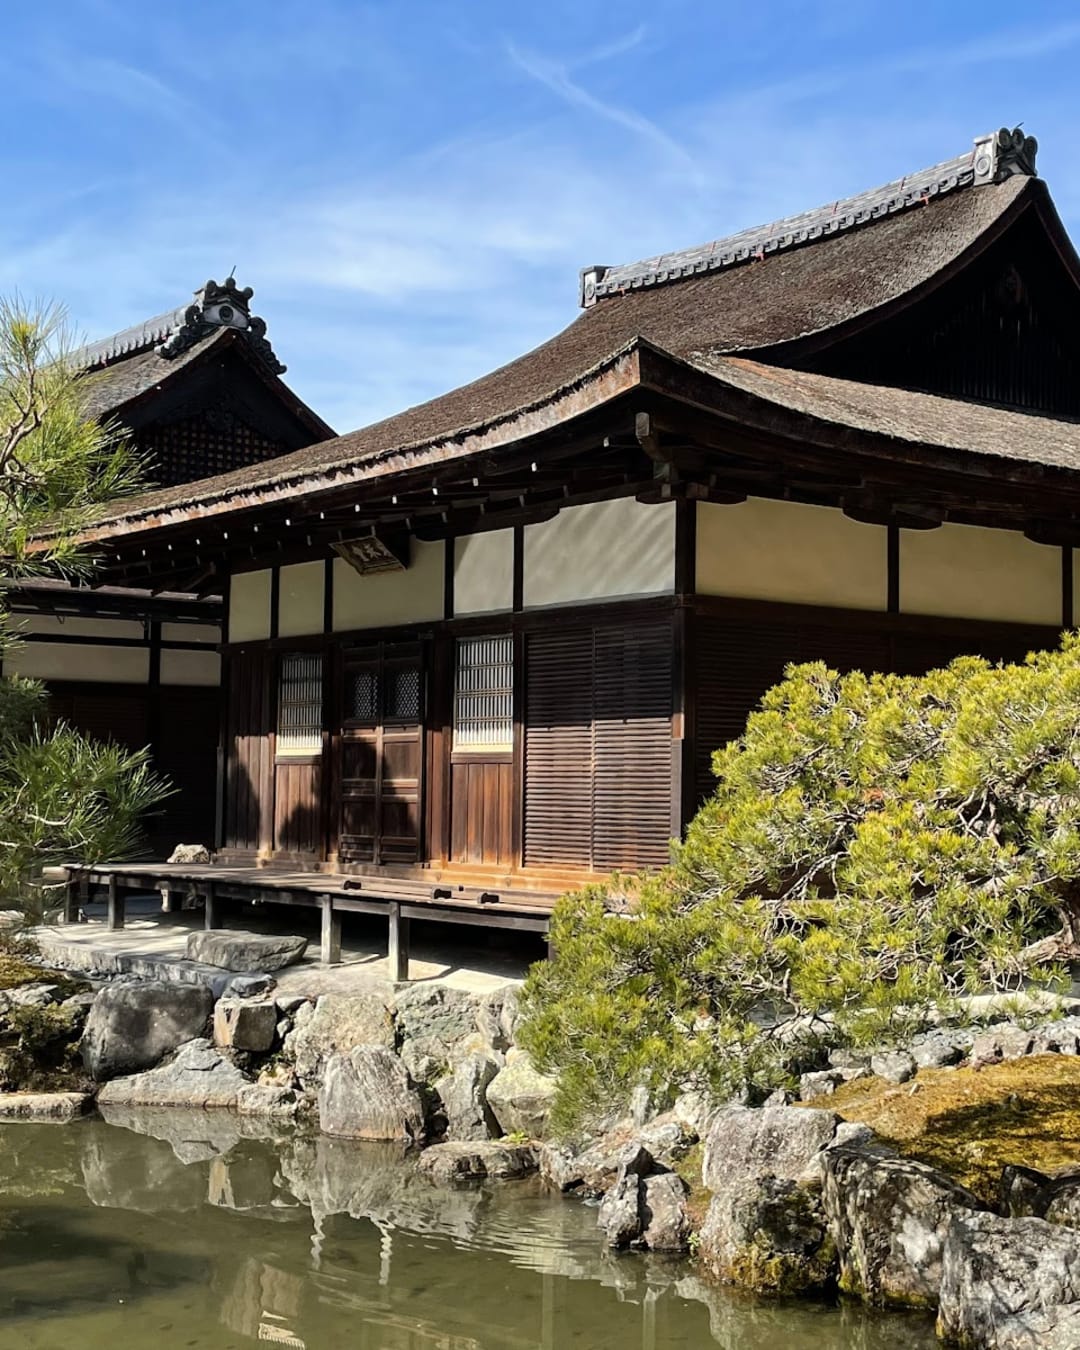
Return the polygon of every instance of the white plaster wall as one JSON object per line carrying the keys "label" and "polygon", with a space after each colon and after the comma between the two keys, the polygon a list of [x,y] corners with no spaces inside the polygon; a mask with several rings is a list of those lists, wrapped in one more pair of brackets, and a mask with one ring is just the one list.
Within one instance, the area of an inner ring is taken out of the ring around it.
{"label": "white plaster wall", "polygon": [[172,685],[216,687],[220,684],[220,659],[217,652],[162,650],[160,676],[162,685]]}
{"label": "white plaster wall", "polygon": [[1060,548],[1032,543],[1017,532],[949,523],[931,531],[900,531],[900,609],[906,613],[1042,624],[1060,624],[1062,609],[1061,558]]}
{"label": "white plaster wall", "polygon": [[333,606],[333,627],[335,631],[355,630],[442,619],[444,604],[444,564],[445,548],[442,542],[422,542],[411,540],[410,565],[406,570],[361,576],[342,559],[334,559]]}
{"label": "white plaster wall", "polygon": [[887,529],[852,521],[838,509],[751,497],[746,502],[731,506],[702,502],[697,505],[696,584],[700,594],[873,610],[887,608]]}
{"label": "white plaster wall", "polygon": [[260,571],[236,573],[230,579],[229,622],[228,641],[233,642],[255,641],[269,638],[270,629],[271,570],[265,569]]}
{"label": "white plaster wall", "polygon": [[322,560],[281,567],[280,572],[278,627],[278,635],[283,637],[319,633],[323,632],[325,575],[324,565]]}
{"label": "white plaster wall", "polygon": [[630,497],[566,508],[551,520],[524,528],[523,600],[526,607],[547,606],[602,599],[669,593],[674,589],[675,543],[675,507],[673,502],[647,506]]}
{"label": "white plaster wall", "polygon": [[4,674],[52,680],[146,684],[149,677],[149,652],[144,648],[109,647],[90,644],[35,644],[29,642],[4,658]]}
{"label": "white plaster wall", "polygon": [[221,641],[221,633],[217,626],[209,624],[190,624],[167,622],[162,624],[162,640],[195,644],[196,643],[216,645]]}
{"label": "white plaster wall", "polygon": [[15,615],[13,623],[19,632],[26,634],[35,633],[85,637],[109,637],[143,641],[146,636],[143,625],[140,621],[131,620],[69,616],[62,618],[50,615]]}
{"label": "white plaster wall", "polygon": [[454,547],[454,610],[457,616],[510,610],[513,604],[513,529],[504,529],[457,538]]}

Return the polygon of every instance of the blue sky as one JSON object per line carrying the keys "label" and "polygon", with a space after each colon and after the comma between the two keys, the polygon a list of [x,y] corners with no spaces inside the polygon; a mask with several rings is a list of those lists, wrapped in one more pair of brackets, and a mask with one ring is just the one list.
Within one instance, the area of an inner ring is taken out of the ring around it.
{"label": "blue sky", "polygon": [[578,268],[690,245],[851,193],[963,151],[977,133],[1021,121],[1040,141],[1039,166],[1068,225],[1080,239],[1080,15],[1074,3],[946,3],[654,0],[647,3],[547,0],[540,4],[236,0],[141,4],[131,0],[43,0],[6,9],[0,62],[5,198],[0,217],[0,290],[64,301],[84,336],[98,337],[182,302],[204,279],[230,271],[251,286],[293,388],[341,431],[356,427],[479,375],[550,336],[575,316]]}

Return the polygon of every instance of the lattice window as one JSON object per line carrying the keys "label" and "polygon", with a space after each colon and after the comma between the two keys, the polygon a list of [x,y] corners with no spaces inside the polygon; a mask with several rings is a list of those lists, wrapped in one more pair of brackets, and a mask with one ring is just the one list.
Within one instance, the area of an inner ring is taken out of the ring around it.
{"label": "lattice window", "polygon": [[379,722],[379,685],[378,672],[372,668],[347,671],[344,714],[347,721],[373,724]]}
{"label": "lattice window", "polygon": [[511,635],[462,638],[457,642],[457,658],[454,705],[454,750],[510,752],[513,746],[513,644]]}
{"label": "lattice window", "polygon": [[308,654],[282,655],[279,672],[276,754],[280,757],[318,755],[322,750],[323,694],[322,656]]}
{"label": "lattice window", "polygon": [[386,699],[385,716],[388,720],[412,723],[420,721],[420,671],[415,667],[399,668],[389,667],[386,671]]}
{"label": "lattice window", "polygon": [[140,447],[149,454],[152,465],[152,478],[157,485],[166,486],[193,481],[259,462],[281,454],[288,446],[268,439],[225,409],[213,409],[166,425],[159,425],[139,438]]}

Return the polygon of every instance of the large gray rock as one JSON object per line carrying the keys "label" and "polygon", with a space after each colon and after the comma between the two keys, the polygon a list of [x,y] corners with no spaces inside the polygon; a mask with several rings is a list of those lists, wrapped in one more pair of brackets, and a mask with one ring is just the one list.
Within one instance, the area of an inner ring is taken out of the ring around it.
{"label": "large gray rock", "polygon": [[970,1051],[973,1038],[972,1033],[963,1029],[931,1030],[912,1041],[907,1048],[918,1068],[937,1068],[958,1064]]}
{"label": "large gray rock", "polygon": [[568,1191],[581,1184],[581,1170],[578,1162],[580,1155],[574,1148],[564,1143],[548,1140],[540,1146],[538,1157],[540,1176],[547,1185],[561,1191]]}
{"label": "large gray rock", "polygon": [[642,1182],[641,1201],[641,1213],[644,1245],[652,1250],[670,1252],[684,1252],[688,1246],[691,1226],[686,1207],[687,1185],[674,1173],[668,1172],[646,1176]]}
{"label": "large gray rock", "polygon": [[654,1157],[641,1141],[639,1134],[632,1126],[623,1126],[611,1131],[578,1153],[563,1155],[561,1162],[556,1163],[556,1153],[545,1151],[543,1156],[549,1158],[555,1169],[546,1173],[552,1181],[556,1180],[560,1189],[580,1187],[589,1195],[604,1195],[621,1174],[645,1175],[654,1170]]}
{"label": "large gray rock", "polygon": [[1009,1217],[1041,1217],[1051,1223],[1072,1228],[1080,1228],[1080,1172],[1062,1173],[1052,1176],[1021,1166],[1006,1166],[1001,1181],[1001,1211]]}
{"label": "large gray rock", "polygon": [[518,1012],[519,985],[507,985],[482,996],[475,1008],[475,1026],[487,1047],[492,1051],[505,1052],[513,1044]]}
{"label": "large gray rock", "polygon": [[487,1101],[487,1089],[498,1073],[499,1067],[495,1060],[484,1054],[472,1054],[457,1064],[450,1073],[436,1082],[436,1090],[447,1118],[447,1134],[450,1139],[462,1141],[482,1141],[496,1137],[500,1132],[498,1123]]}
{"label": "large gray rock", "polygon": [[318,1093],[319,1128],[326,1134],[347,1138],[421,1143],[426,1132],[423,1103],[400,1059],[388,1049],[378,1046],[358,1046],[346,1054],[334,1054],[325,1064]]}
{"label": "large gray rock", "polygon": [[9,1007],[45,1007],[58,1001],[60,994],[60,987],[54,984],[44,984],[39,983],[6,991],[5,1000]]}
{"label": "large gray rock", "polygon": [[423,1036],[439,1041],[446,1047],[446,1059],[450,1058],[451,1048],[476,1031],[476,1012],[478,996],[466,991],[443,985],[415,983],[398,990],[393,999],[393,1012],[399,1035],[404,1040]]}
{"label": "large gray rock", "polygon": [[262,1053],[271,1049],[275,1040],[278,1017],[275,1003],[268,1001],[256,1001],[238,998],[220,998],[214,1007],[213,1026],[213,1041],[219,1047]]}
{"label": "large gray rock", "polygon": [[731,1105],[714,1116],[707,1135],[703,1163],[703,1180],[706,1188],[717,1194],[735,1178],[772,1176],[793,1181],[810,1180],[820,1176],[821,1154],[833,1141],[841,1117],[828,1110],[787,1106],[755,1108]]}
{"label": "large gray rock", "polygon": [[[845,1071],[835,1068],[804,1073],[799,1078],[799,1097],[802,1101],[807,1102],[830,1096],[846,1081]],[[864,1070],[857,1070],[856,1073],[863,1074]]]}
{"label": "large gray rock", "polygon": [[620,1176],[606,1193],[600,1204],[598,1212],[598,1226],[604,1235],[609,1246],[616,1249],[628,1246],[639,1241],[643,1230],[642,1197],[641,1178],[636,1174],[628,1173]]}
{"label": "large gray rock", "polygon": [[1036,1029],[1032,1049],[1033,1054],[1055,1053],[1071,1055],[1077,1054],[1080,1047],[1080,1019],[1072,1016],[1053,1021]]}
{"label": "large gray rock", "polygon": [[170,984],[162,982],[111,984],[99,991],[90,1010],[81,1042],[82,1059],[88,1072],[97,1083],[150,1068],[181,1045],[202,1035],[211,1012],[213,997],[209,990],[199,985]]}
{"label": "large gray rock", "polygon": [[841,1289],[870,1303],[936,1307],[942,1275],[942,1253],[949,1226],[955,1217],[981,1208],[976,1197],[940,1172],[923,1163],[864,1148],[838,1147],[825,1152],[824,1208],[831,1235],[839,1253]]}
{"label": "large gray rock", "polygon": [[1032,1031],[1011,1023],[1000,1023],[975,1035],[972,1041],[970,1054],[973,1061],[984,1062],[1021,1058],[1031,1053],[1035,1044],[1035,1036]]}
{"label": "large gray rock", "polygon": [[986,1212],[954,1215],[943,1252],[938,1328],[942,1338],[991,1350],[1041,1350],[1046,1347],[1073,1350],[1080,1344],[1080,1241],[1075,1233],[1058,1228],[1038,1218],[1007,1219]]}
{"label": "large gray rock", "polygon": [[276,982],[272,976],[266,973],[238,974],[228,980],[222,991],[222,997],[245,998],[261,998],[270,994],[276,987]]}
{"label": "large gray rock", "polygon": [[241,1094],[250,1084],[250,1080],[205,1038],[198,1038],[182,1046],[171,1061],[147,1072],[114,1079],[101,1088],[98,1099],[102,1106],[220,1108],[237,1108]]}
{"label": "large gray rock", "polygon": [[522,1177],[536,1170],[536,1152],[530,1145],[514,1145],[488,1140],[477,1142],[452,1141],[432,1146],[421,1153],[418,1163],[419,1170],[436,1182],[466,1181],[487,1178],[504,1179]]}
{"label": "large gray rock", "polygon": [[521,1133],[530,1138],[537,1138],[543,1135],[555,1094],[556,1084],[554,1079],[539,1072],[525,1053],[519,1053],[510,1059],[488,1086],[487,1099],[503,1134]]}
{"label": "large gray rock", "polygon": [[705,1271],[716,1280],[756,1292],[786,1295],[820,1290],[832,1281],[835,1271],[835,1249],[828,1238],[818,1181],[804,1182],[768,1175],[735,1175],[714,1194],[699,1235],[699,1258]]}
{"label": "large gray rock", "polygon": [[763,1292],[788,1294],[819,1289],[831,1280],[835,1258],[821,1204],[821,1178],[825,1153],[834,1143],[841,1119],[831,1111],[782,1105],[759,1108],[731,1106],[717,1113],[708,1130],[702,1176],[713,1197],[699,1237],[703,1268],[715,1279]]}
{"label": "large gray rock", "polygon": [[234,972],[272,972],[297,963],[303,958],[307,945],[307,937],[261,934],[230,930],[203,930],[189,933],[186,945],[186,958]]}
{"label": "large gray rock", "polygon": [[395,1032],[387,994],[376,988],[351,995],[329,994],[321,996],[315,1004],[306,1003],[295,1012],[293,1030],[286,1039],[284,1047],[285,1057],[292,1061],[298,1078],[304,1083],[313,1084],[326,1061],[335,1054],[346,1054],[358,1046],[380,1046],[392,1050],[395,1044]]}
{"label": "large gray rock", "polygon": [[254,1083],[241,1088],[237,1098],[237,1109],[241,1116],[253,1117],[272,1122],[289,1122],[295,1120],[301,1112],[303,1103],[294,1090],[285,1087]]}
{"label": "large gray rock", "polygon": [[871,1070],[873,1074],[887,1081],[899,1084],[909,1081],[916,1074],[917,1064],[912,1054],[904,1050],[889,1050],[874,1054],[871,1059]]}

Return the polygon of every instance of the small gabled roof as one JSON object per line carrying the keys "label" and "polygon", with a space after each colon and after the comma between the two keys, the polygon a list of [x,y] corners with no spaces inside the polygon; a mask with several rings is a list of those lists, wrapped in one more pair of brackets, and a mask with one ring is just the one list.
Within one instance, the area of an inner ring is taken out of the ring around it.
{"label": "small gabled roof", "polygon": [[252,287],[240,288],[231,276],[223,284],[210,280],[194,292],[193,301],[81,347],[72,356],[73,363],[84,372],[81,383],[86,413],[93,418],[121,417],[127,407],[175,378],[179,373],[214,352],[231,346],[240,352],[265,383],[274,388],[316,441],[334,436],[333,430],[279,379],[286,369],[277,357],[266,336],[266,321],[251,312]]}
{"label": "small gabled roof", "polygon": [[251,313],[250,302],[254,294],[252,287],[240,288],[230,275],[223,284],[210,279],[194,293],[194,300],[175,309],[136,324],[108,337],[86,344],[73,355],[74,364],[88,371],[102,368],[135,355],[152,351],[165,361],[174,358],[220,329],[229,329],[243,334],[273,374],[282,374],[287,369],[277,358],[266,338],[266,321]]}

